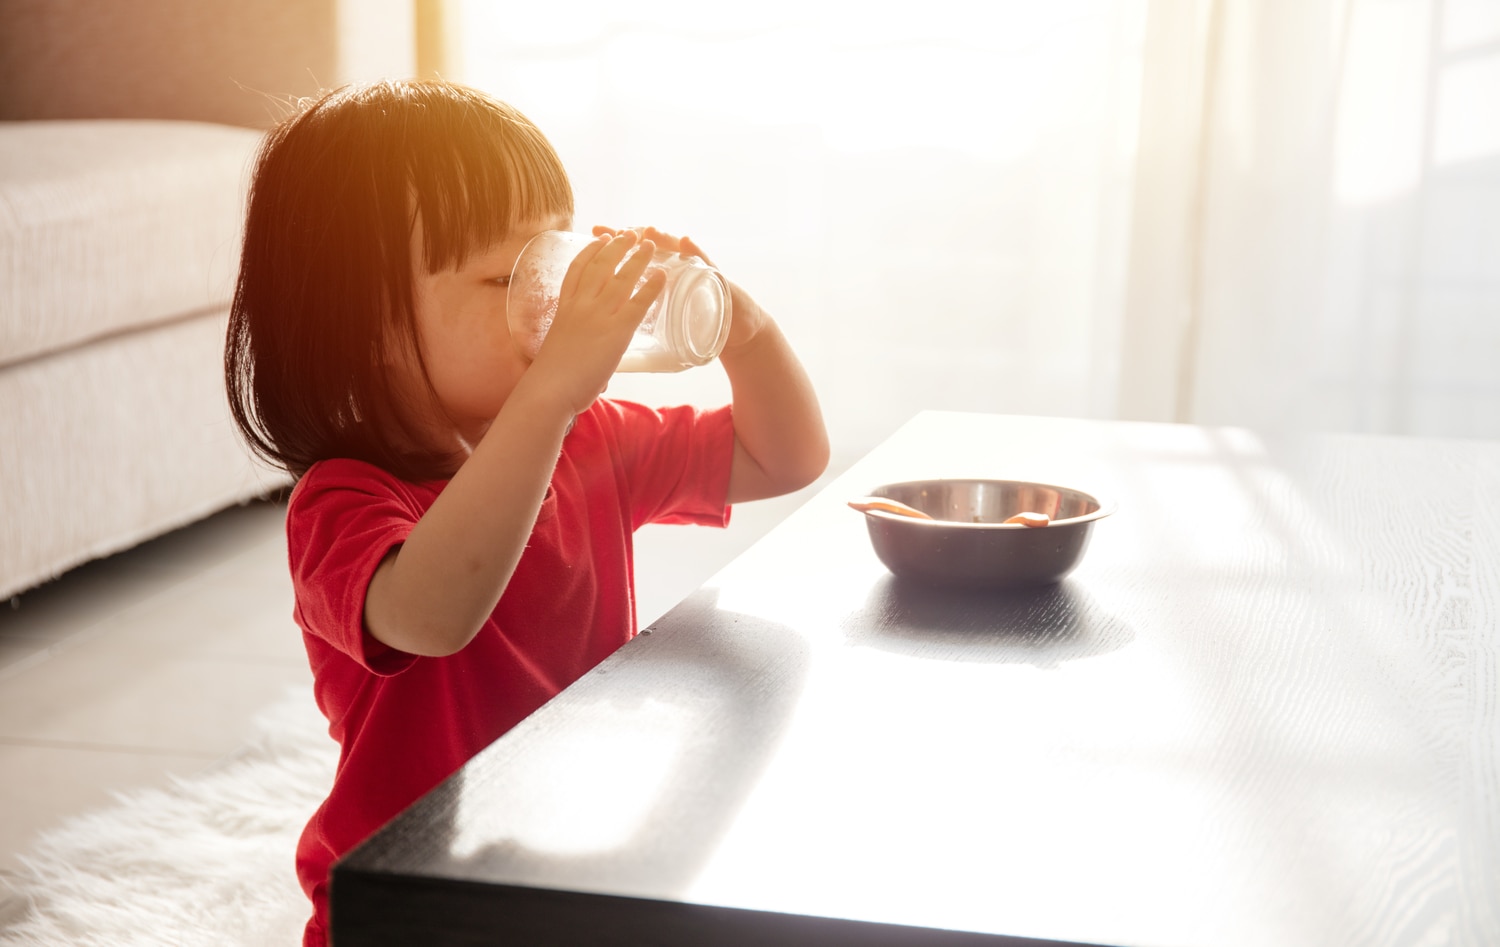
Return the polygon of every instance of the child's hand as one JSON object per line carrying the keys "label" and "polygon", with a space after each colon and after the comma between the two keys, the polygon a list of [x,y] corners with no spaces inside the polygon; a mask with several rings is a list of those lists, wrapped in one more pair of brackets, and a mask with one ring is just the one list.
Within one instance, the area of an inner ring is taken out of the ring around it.
{"label": "child's hand", "polygon": [[[729,281],[732,308],[729,338],[719,357],[732,389],[735,446],[726,499],[730,504],[788,493],[812,483],[826,468],[829,455],[828,439],[812,384],[777,324],[737,285]],[[700,248],[688,237],[675,237],[653,228],[624,232],[596,226],[595,235],[638,234],[658,247],[697,257],[712,265]]]}
{"label": "child's hand", "polygon": [[[725,277],[731,293],[731,326],[726,348],[735,348],[747,342],[754,337],[768,320],[766,315],[745,290]],[[715,266],[702,250],[687,236],[676,237],[652,227],[619,230],[596,225],[592,230],[594,236],[635,234],[650,242],[659,249],[678,253],[683,256],[695,256],[710,266]]]}
{"label": "child's hand", "polygon": [[560,289],[557,315],[528,373],[547,373],[576,414],[585,411],[606,388],[640,322],[665,285],[665,277],[659,270],[651,273],[642,284],[641,279],[656,247],[629,230],[618,235],[600,234],[571,262]]}

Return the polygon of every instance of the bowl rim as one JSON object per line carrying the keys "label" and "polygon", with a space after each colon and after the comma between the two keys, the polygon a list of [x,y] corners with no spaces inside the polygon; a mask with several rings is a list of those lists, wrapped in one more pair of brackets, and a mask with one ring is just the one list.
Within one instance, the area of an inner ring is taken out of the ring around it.
{"label": "bowl rim", "polygon": [[[868,492],[868,496],[896,499],[885,495],[881,491],[904,486],[971,483],[1025,485],[1069,492],[1086,496],[1099,505],[1098,510],[1079,516],[1053,520],[1043,529],[1055,526],[1068,526],[1089,523],[1116,513],[1119,504],[1111,497],[1088,490],[1039,481],[978,477],[944,477],[894,481],[881,484]],[[861,511],[865,516],[891,522],[899,522],[921,528],[943,527],[976,530],[1035,530],[1040,528],[1019,523],[967,522],[954,520],[922,519],[875,509]]]}

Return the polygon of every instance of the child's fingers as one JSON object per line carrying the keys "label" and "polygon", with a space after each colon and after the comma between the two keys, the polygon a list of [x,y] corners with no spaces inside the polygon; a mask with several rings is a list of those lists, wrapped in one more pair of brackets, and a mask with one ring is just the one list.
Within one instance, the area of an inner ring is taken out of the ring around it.
{"label": "child's fingers", "polygon": [[594,235],[608,234],[612,236],[618,236],[628,232],[632,232],[639,236],[644,237],[651,228],[632,227],[626,228],[615,228],[602,225],[596,225],[591,229]]}
{"label": "child's fingers", "polygon": [[614,239],[608,234],[596,234],[596,239],[588,244],[577,254],[565,273],[564,278],[559,290],[559,295],[564,298],[572,296],[579,288],[585,272],[604,247]]}
{"label": "child's fingers", "polygon": [[651,241],[642,241],[635,250],[620,266],[611,281],[605,286],[601,288],[600,297],[607,304],[612,303],[616,305],[623,302],[632,295],[651,261],[655,248]]}
{"label": "child's fingers", "polygon": [[647,227],[644,232],[645,236],[655,242],[658,246],[684,255],[688,255],[683,239],[654,227]]}
{"label": "child's fingers", "polygon": [[681,239],[679,253],[685,256],[696,256],[709,266],[715,266],[712,262],[695,242],[690,237],[684,236]]}
{"label": "child's fingers", "polygon": [[634,233],[627,231],[612,238],[605,236],[598,238],[605,242],[593,257],[583,267],[576,287],[582,298],[590,299],[599,295],[615,275],[626,255],[637,244],[638,239]]}
{"label": "child's fingers", "polygon": [[620,268],[620,273],[623,279],[628,280],[629,285],[634,285],[651,262],[655,251],[655,245],[652,241],[643,239]]}
{"label": "child's fingers", "polygon": [[658,269],[650,272],[620,308],[622,318],[629,320],[632,325],[639,325],[652,304],[657,300],[664,288],[666,280],[664,271]]}

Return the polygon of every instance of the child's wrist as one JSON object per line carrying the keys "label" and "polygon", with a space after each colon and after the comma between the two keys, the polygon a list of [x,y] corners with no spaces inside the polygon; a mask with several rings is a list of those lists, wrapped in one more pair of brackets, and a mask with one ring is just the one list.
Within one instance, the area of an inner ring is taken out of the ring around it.
{"label": "child's wrist", "polygon": [[586,410],[592,402],[581,405],[577,404],[576,394],[560,379],[556,379],[549,373],[528,370],[523,375],[502,407],[502,411],[513,406],[519,409],[540,424],[565,430],[571,427],[576,415]]}

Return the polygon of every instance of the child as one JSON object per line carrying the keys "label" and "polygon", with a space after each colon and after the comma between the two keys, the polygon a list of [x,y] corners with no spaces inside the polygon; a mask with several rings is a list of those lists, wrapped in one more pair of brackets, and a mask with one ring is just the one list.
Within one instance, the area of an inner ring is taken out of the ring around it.
{"label": "child", "polygon": [[226,376],[234,418],[256,452],[297,476],[287,515],[290,569],[319,705],[342,748],[334,787],[300,838],[296,868],[314,907],[304,943],[326,943],[328,871],[335,860],[635,634],[631,533],[650,521],[726,525],[730,504],[790,492],[814,481],[828,463],[827,437],[811,385],[776,324],[738,287],[731,284],[733,324],[720,360],[731,383],[732,407],[659,409],[600,398],[639,321],[662,287],[657,273],[636,288],[654,246],[702,256],[689,239],[603,228],[568,270],[554,325],[530,364],[508,337],[506,283],[520,249],[536,232],[572,227],[572,188],[552,146],[526,117],[482,93],[436,80],[351,86],[322,96],[269,133],[255,169],[226,351]]}

